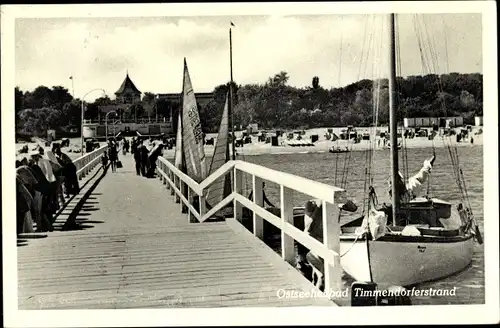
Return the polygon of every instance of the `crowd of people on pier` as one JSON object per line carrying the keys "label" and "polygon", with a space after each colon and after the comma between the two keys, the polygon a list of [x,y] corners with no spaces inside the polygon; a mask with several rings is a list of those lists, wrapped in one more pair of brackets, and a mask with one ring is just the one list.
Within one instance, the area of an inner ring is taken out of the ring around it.
{"label": "crowd of people on pier", "polygon": [[53,224],[55,219],[55,215],[68,198],[79,193],[80,189],[77,174],[77,169],[75,165],[68,155],[61,151],[61,144],[53,143],[52,148],[39,146],[21,159],[16,160],[16,196],[17,234],[22,233],[35,232],[35,224],[37,232],[53,231]]}
{"label": "crowd of people on pier", "polygon": [[[17,233],[43,232],[52,231],[56,214],[65,203],[67,198],[79,193],[80,189],[77,174],[77,168],[69,156],[62,151],[60,143],[52,143],[52,147],[39,145],[33,151],[28,151],[24,157],[16,160],[16,199]],[[161,156],[164,145],[161,141],[152,142],[151,150],[147,147],[143,138],[135,137],[130,141],[125,138],[118,139],[114,138],[107,140],[108,148],[102,157],[103,168],[108,169],[108,162],[113,172],[122,167],[119,154],[125,155],[130,152],[134,156],[136,173],[138,175],[150,178],[155,176],[157,157]]]}
{"label": "crowd of people on pier", "polygon": [[155,177],[156,165],[156,160],[162,153],[164,146],[163,142],[158,140],[153,145],[151,149],[148,148],[145,143],[146,139],[138,137],[133,137],[131,141],[127,140],[125,137],[118,140],[114,138],[108,140],[108,150],[104,154],[103,159],[103,166],[106,166],[109,160],[112,172],[116,172],[116,168],[121,168],[122,165],[119,159],[119,154],[126,155],[129,151],[134,157],[136,173],[138,175],[150,178]]}

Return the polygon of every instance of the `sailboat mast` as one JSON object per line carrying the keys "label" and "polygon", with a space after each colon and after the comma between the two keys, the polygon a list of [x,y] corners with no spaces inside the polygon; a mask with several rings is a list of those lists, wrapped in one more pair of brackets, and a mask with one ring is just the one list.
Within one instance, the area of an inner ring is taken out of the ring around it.
{"label": "sailboat mast", "polygon": [[232,88],[233,84],[233,79],[232,58],[232,32],[230,27],[229,31],[230,51],[230,75],[229,96],[229,101],[228,105],[231,119],[230,118],[231,123],[232,145],[232,160],[235,160],[235,153],[236,155],[235,146],[234,122],[233,117],[234,119],[233,110],[233,106],[232,102],[233,98]]}
{"label": "sailboat mast", "polygon": [[395,43],[395,14],[390,14],[389,17],[389,47],[390,51],[389,56],[389,107],[390,129],[391,161],[391,171],[392,205],[392,216],[393,214],[392,224],[396,226],[396,216],[400,203],[400,195],[398,194],[399,176],[397,140],[397,118],[396,114],[398,105],[397,103],[396,90],[396,76]]}

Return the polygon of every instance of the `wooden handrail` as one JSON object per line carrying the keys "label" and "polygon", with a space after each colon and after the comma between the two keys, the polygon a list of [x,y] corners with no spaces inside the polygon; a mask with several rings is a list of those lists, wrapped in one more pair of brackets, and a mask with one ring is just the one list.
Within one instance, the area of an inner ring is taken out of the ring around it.
{"label": "wooden handrail", "polygon": [[234,199],[235,199],[243,205],[258,214],[259,216],[283,231],[295,240],[324,259],[328,262],[334,262],[334,257],[338,255],[335,251],[329,249],[321,242],[300,230],[291,224],[286,222],[282,222],[281,218],[275,215],[263,208],[255,205],[252,201],[239,194],[233,194]]}
{"label": "wooden handrail", "polygon": [[99,160],[108,147],[107,145],[104,145],[99,148],[78,158],[73,161],[77,169],[77,175],[79,178],[87,174],[98,164]]}
{"label": "wooden handrail", "polygon": [[211,174],[203,181],[199,184],[199,187],[202,192],[198,193],[200,196],[205,189],[206,189],[214,182],[219,178],[226,175],[227,174],[233,169],[235,165],[235,164],[240,161],[229,161],[223,165],[218,169]]}
{"label": "wooden handrail", "polygon": [[333,203],[332,195],[337,192],[341,193],[346,191],[344,189],[307,179],[302,177],[271,169],[251,163],[237,160],[235,166],[237,169],[249,174],[257,176],[263,179],[286,187],[300,192],[321,200],[331,203]]}
{"label": "wooden handrail", "polygon": [[[240,161],[229,161],[200,183],[198,183],[182,172],[166,159],[159,156],[158,161],[158,170],[161,178],[174,193],[187,209],[189,218],[193,216],[201,222],[205,221],[232,201],[234,202],[234,219],[238,221],[242,220],[242,206],[246,207],[253,212],[254,235],[259,238],[263,238],[262,222],[266,220],[281,230],[282,234],[281,238],[282,242],[281,252],[284,260],[291,263],[294,259],[294,241],[298,242],[323,259],[325,264],[324,272],[325,290],[336,289],[340,288],[341,283],[340,250],[340,226],[338,221],[339,207],[334,204],[345,199],[345,190],[340,188],[246,162]],[[296,228],[293,224],[293,211],[292,194],[293,190],[306,194],[320,201],[322,208],[323,242],[318,241],[307,233]],[[278,184],[280,188],[281,206],[280,217],[274,215],[264,208],[263,200],[258,196],[251,200],[242,195],[242,173],[251,174],[253,183],[253,196],[262,191],[262,184],[264,180]],[[232,172],[234,183],[233,192],[205,213],[205,190],[219,178]],[[196,196],[199,200],[200,208],[199,212],[192,205],[192,201]],[[188,185],[187,196],[183,192],[182,184]]]}
{"label": "wooden handrail", "polygon": [[190,177],[175,167],[171,162],[166,159],[162,157],[158,157],[158,160],[168,167],[171,172],[172,172],[191,188],[193,190],[197,193],[195,194],[201,195],[202,193],[202,189],[200,189],[200,185],[194,180]]}

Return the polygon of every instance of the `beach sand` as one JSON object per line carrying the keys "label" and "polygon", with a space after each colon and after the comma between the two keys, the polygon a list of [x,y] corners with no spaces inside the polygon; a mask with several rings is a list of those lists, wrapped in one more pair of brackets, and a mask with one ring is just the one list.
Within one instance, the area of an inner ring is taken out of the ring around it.
{"label": "beach sand", "polygon": [[[325,136],[328,128],[315,128],[315,129],[306,130],[306,134],[302,136],[302,140],[311,141],[311,135],[318,135],[319,139],[315,142],[313,146],[294,146],[287,145],[286,134],[278,139],[279,146],[273,146],[269,143],[259,142],[257,136],[251,136],[252,142],[236,149],[238,155],[247,156],[267,154],[319,153],[326,152],[333,146],[343,148],[347,146],[353,151],[362,151],[370,148],[370,141],[366,140],[356,143],[352,140],[348,142],[344,140],[339,140],[334,142],[326,139]],[[470,143],[470,137],[460,142],[456,142],[456,136],[444,137],[436,136],[434,140],[430,140],[426,137],[415,137],[412,139],[404,139],[404,146],[408,148],[421,148],[444,147],[450,144],[460,147],[477,147],[483,145],[483,134],[476,135],[480,127],[473,127],[472,131],[469,135],[473,137],[474,143]],[[70,140],[70,146],[62,149],[70,158],[75,159],[83,155],[79,152],[74,152],[80,149],[80,138],[74,138]],[[16,159],[21,159],[28,154],[19,154],[19,150],[25,145],[28,144],[29,150],[35,150],[38,144],[32,141],[31,143],[16,143]],[[175,147],[172,149],[164,149],[163,156],[167,158],[173,158],[175,153]],[[212,156],[214,151],[214,145],[205,145],[204,149],[207,156]],[[389,149],[384,147],[382,140],[378,143],[379,136],[375,138],[375,150]],[[370,128],[357,128],[357,133],[371,132]],[[212,138],[216,139],[217,133],[206,134],[206,138]],[[339,136],[342,128],[333,128],[333,132]],[[241,131],[234,132],[237,137],[241,136]],[[386,132],[387,128],[378,128],[379,131]],[[144,143],[150,148],[149,143]],[[104,141],[100,143],[104,146]],[[456,131],[461,130],[458,127]],[[54,142],[60,142],[59,139]]]}
{"label": "beach sand", "polygon": [[[236,147],[237,155],[248,156],[267,154],[282,154],[305,153],[315,153],[328,152],[332,146],[343,148],[347,146],[353,151],[358,151],[369,150],[371,141],[365,140],[361,140],[361,142],[356,144],[353,140],[348,141],[340,140],[334,142],[326,139],[327,128],[317,128],[315,129],[306,130],[306,134],[302,136],[302,140],[311,141],[310,136],[316,134],[320,138],[314,144],[314,146],[291,146],[286,144],[286,137],[281,137],[277,139],[280,146],[273,146],[269,143],[259,142],[257,136],[251,136],[252,140],[252,144],[246,144],[242,147]],[[445,147],[451,144],[458,147],[475,147],[483,145],[483,134],[474,135],[480,128],[474,127],[468,138],[460,142],[456,142],[456,136],[446,137],[435,136],[434,140],[430,140],[426,137],[415,137],[411,139],[404,139],[404,146],[408,148],[432,148]],[[204,149],[207,156],[212,156],[214,151],[214,146],[210,145],[205,145]],[[374,150],[389,149],[383,146],[382,139],[379,146],[378,141],[381,137],[376,137]],[[164,157],[169,158],[173,158],[175,153],[175,148],[168,150],[164,150]],[[358,133],[370,132],[368,128],[357,128]],[[207,137],[216,139],[217,133],[207,134]],[[335,134],[339,135],[341,128],[332,128]],[[379,128],[380,132],[386,132],[388,128]],[[241,135],[241,131],[235,133],[237,137]],[[470,141],[470,135],[474,140],[473,144]],[[456,131],[461,130],[457,127]]]}
{"label": "beach sand", "polygon": [[[80,151],[81,146],[81,142],[80,138],[69,138],[70,144],[68,147],[62,147],[62,151],[66,154],[73,160],[83,156]],[[28,153],[33,150],[35,150],[40,146],[47,148],[41,140],[37,142],[22,142],[16,143],[15,150],[16,148],[16,160],[20,160],[24,157],[28,158],[28,154],[18,152],[26,145],[28,145]],[[60,140],[56,140],[53,142],[59,143],[62,141]],[[105,142],[100,142],[101,146],[105,144]],[[50,148],[52,147],[47,147]]]}

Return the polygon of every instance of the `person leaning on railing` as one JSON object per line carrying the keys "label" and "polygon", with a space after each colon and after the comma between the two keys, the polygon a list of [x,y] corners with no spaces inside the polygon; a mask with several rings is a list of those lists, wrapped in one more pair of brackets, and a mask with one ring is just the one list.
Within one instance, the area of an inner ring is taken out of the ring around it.
{"label": "person leaning on railing", "polygon": [[[319,200],[308,200],[305,205],[304,225],[305,225],[304,231],[305,231],[311,236],[323,244],[323,220],[322,205]],[[306,250],[307,254],[305,254],[305,261],[304,258],[304,251],[299,254],[302,261],[307,262],[322,276],[324,273],[324,260],[311,251]],[[357,211],[357,206],[352,201],[348,200],[345,203],[341,204],[340,209],[352,213]],[[318,284],[322,284],[321,280]],[[320,203],[320,205],[316,204]]]}
{"label": "person leaning on railing", "polygon": [[43,210],[49,221],[52,223],[56,212],[58,207],[57,200],[57,180],[53,170],[51,162],[45,156],[45,150],[40,147],[39,149],[39,153],[35,156],[32,155],[32,158],[41,169],[44,175],[48,182],[48,189],[44,196],[44,208]]}
{"label": "person leaning on railing", "polygon": [[77,170],[76,166],[68,155],[62,152],[60,147],[56,147],[52,150],[56,155],[56,157],[59,163],[63,168],[64,182],[66,197],[68,197],[72,194],[73,195],[77,195],[80,191],[78,179],[77,174]]}
{"label": "person leaning on railing", "polygon": [[50,183],[46,175],[38,163],[41,156],[38,152],[31,152],[30,155],[29,166],[31,172],[37,181],[37,183],[35,186],[36,193],[35,197],[36,211],[36,215],[35,220],[37,224],[37,231],[51,231],[53,230],[51,221],[49,203],[49,195],[51,191]]}
{"label": "person leaning on railing", "polygon": [[[37,224],[37,230],[41,229],[40,211],[41,207],[41,196],[37,197],[38,192],[37,187],[38,182],[29,166],[26,158],[20,161],[16,161],[16,174],[17,188],[16,188],[18,197],[17,200],[17,229],[18,233],[32,232],[29,226],[30,224],[27,215],[31,216],[31,220],[34,220]],[[19,183],[29,192],[31,198],[25,194]],[[29,205],[29,214],[24,210],[27,204]],[[26,203],[30,201],[30,204]]]}
{"label": "person leaning on railing", "polygon": [[[57,159],[51,150],[46,149],[44,157],[49,161],[52,168],[53,173],[55,177],[55,182],[52,183],[53,190],[51,194],[51,205],[56,211],[60,209],[60,207],[65,201],[62,191],[62,183],[64,178],[63,173],[64,173],[61,165],[59,164]],[[58,203],[61,202],[61,204]]]}
{"label": "person leaning on railing", "polygon": [[[32,211],[34,202],[33,195],[30,191],[27,186],[30,186],[31,182],[30,180],[34,180],[34,177],[30,177],[28,176],[23,179],[21,175],[16,171],[16,208],[17,234],[21,233],[25,233],[34,232],[33,228]],[[21,161],[16,161],[16,167],[21,167]]]}

